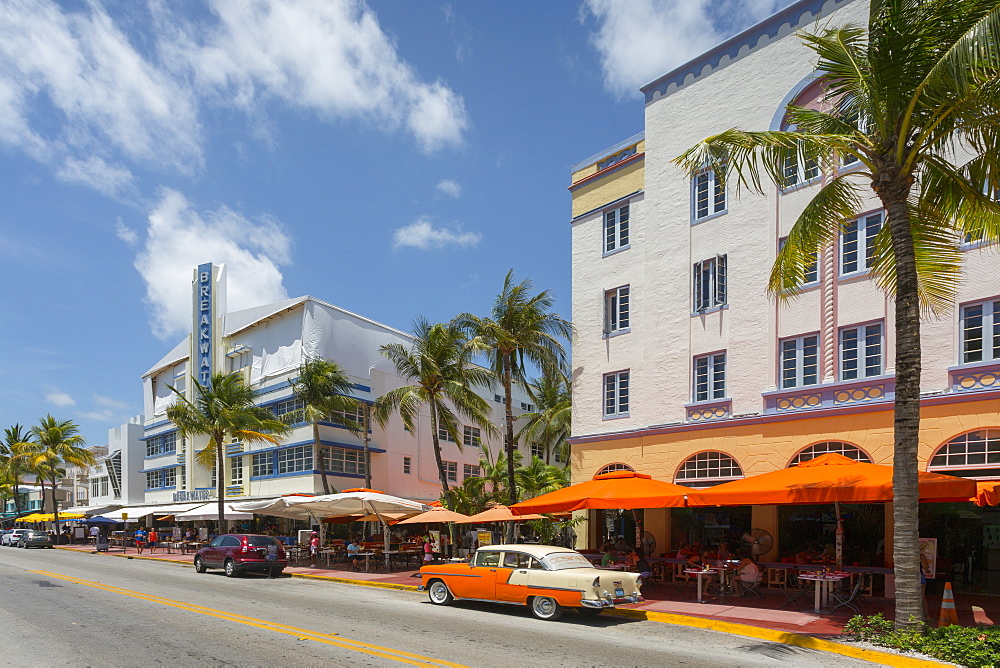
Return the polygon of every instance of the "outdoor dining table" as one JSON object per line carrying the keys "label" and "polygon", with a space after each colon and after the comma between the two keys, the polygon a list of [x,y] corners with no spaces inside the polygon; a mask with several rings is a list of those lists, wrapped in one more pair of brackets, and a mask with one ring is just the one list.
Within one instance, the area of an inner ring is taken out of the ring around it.
{"label": "outdoor dining table", "polygon": [[369,572],[370,568],[370,557],[377,554],[374,552],[358,552],[353,555],[355,557],[365,557],[365,572]]}
{"label": "outdoor dining table", "polygon": [[703,576],[707,575],[710,576],[718,573],[719,571],[715,569],[701,570],[703,569],[686,569],[684,572],[689,575],[697,575],[697,603],[704,603],[703,594]]}
{"label": "outdoor dining table", "polygon": [[843,572],[824,573],[816,572],[814,573],[800,573],[797,577],[801,580],[813,581],[815,589],[814,598],[814,612],[819,613],[828,606],[829,598],[832,585],[849,577],[849,573]]}

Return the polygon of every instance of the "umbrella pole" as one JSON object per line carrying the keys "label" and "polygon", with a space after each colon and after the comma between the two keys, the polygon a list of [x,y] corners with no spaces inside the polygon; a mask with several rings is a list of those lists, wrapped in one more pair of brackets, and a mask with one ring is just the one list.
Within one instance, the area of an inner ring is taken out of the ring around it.
{"label": "umbrella pole", "polygon": [[837,522],[836,535],[836,565],[839,570],[843,567],[843,527],[841,515],[840,502],[835,500],[835,509]]}

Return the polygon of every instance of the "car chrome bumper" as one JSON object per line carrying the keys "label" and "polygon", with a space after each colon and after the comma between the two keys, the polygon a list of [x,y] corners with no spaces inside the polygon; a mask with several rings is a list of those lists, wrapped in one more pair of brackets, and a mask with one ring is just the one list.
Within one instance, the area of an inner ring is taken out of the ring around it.
{"label": "car chrome bumper", "polygon": [[644,601],[642,595],[634,594],[625,597],[597,599],[598,600],[581,599],[580,604],[584,607],[597,609],[610,608],[622,604],[631,604]]}
{"label": "car chrome bumper", "polygon": [[424,584],[422,584],[417,587],[417,591],[419,591],[421,592],[426,590],[426,588]]}

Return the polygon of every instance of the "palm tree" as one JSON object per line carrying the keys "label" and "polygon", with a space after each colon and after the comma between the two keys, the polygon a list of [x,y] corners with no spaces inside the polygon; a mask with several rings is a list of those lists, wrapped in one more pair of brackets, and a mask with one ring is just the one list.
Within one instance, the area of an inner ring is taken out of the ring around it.
{"label": "palm tree", "polygon": [[169,387],[179,399],[167,409],[166,415],[178,428],[181,435],[188,438],[198,435],[206,435],[210,438],[205,448],[196,454],[196,462],[208,469],[215,468],[218,505],[218,525],[220,530],[224,527],[225,511],[225,443],[232,437],[248,443],[279,443],[277,436],[286,435],[291,428],[270,411],[255,404],[255,393],[239,373],[226,374],[217,373],[212,375],[209,384],[203,385],[192,377],[195,393],[192,401],[174,387]]}
{"label": "palm tree", "polygon": [[[320,469],[324,494],[331,494],[320,437],[319,426],[320,421],[329,421],[346,427],[353,433],[359,433],[363,428],[367,431],[368,424],[362,425],[346,417],[346,414],[357,414],[357,410],[364,403],[350,395],[353,385],[340,365],[333,361],[320,358],[308,358],[299,366],[297,378],[291,382],[293,393],[298,400],[302,401],[304,406],[301,417],[312,426],[313,442],[313,458]],[[366,446],[365,457],[365,487],[371,488],[370,465],[370,456]]]}
{"label": "palm tree", "polygon": [[512,269],[506,275],[502,291],[496,299],[489,317],[482,318],[470,313],[460,314],[454,321],[471,339],[474,345],[484,351],[494,372],[503,385],[505,408],[505,435],[508,471],[507,487],[510,505],[518,501],[514,470],[514,453],[516,446],[512,400],[514,383],[525,386],[526,365],[530,363],[543,369],[560,368],[565,364],[565,352],[560,339],[569,339],[573,325],[550,311],[555,300],[547,290],[532,296],[533,285],[529,278],[515,285]]}
{"label": "palm tree", "polygon": [[13,459],[18,467],[22,467],[35,474],[37,480],[41,481],[43,504],[45,480],[49,481],[52,494],[52,511],[54,516],[55,530],[59,532],[59,523],[57,489],[58,479],[66,474],[63,465],[86,467],[94,465],[96,461],[92,452],[84,448],[85,440],[79,433],[79,426],[70,420],[60,421],[49,414],[39,420],[39,424],[30,429],[31,438],[14,445],[16,452]]}
{"label": "palm tree", "polygon": [[397,342],[380,346],[380,352],[394,364],[399,374],[412,384],[391,390],[377,399],[373,411],[374,420],[384,427],[392,413],[398,412],[406,429],[415,435],[419,410],[426,404],[430,413],[430,431],[444,499],[449,498],[447,474],[441,452],[439,433],[445,431],[461,451],[463,440],[459,420],[462,416],[489,434],[497,431],[489,420],[490,410],[487,402],[474,389],[489,387],[492,380],[490,372],[471,363],[473,349],[465,340],[461,331],[453,324],[431,324],[424,318],[416,320],[413,331],[415,339],[409,348]]}
{"label": "palm tree", "polygon": [[32,436],[19,424],[15,424],[4,430],[4,437],[0,447],[0,476],[10,479],[13,489],[13,498],[15,509],[15,514],[19,517],[21,512],[18,488],[21,475],[26,472],[23,467],[18,465],[18,461],[15,456],[19,450],[23,448],[21,444],[29,442]]}
{"label": "palm tree", "polygon": [[540,445],[544,451],[546,464],[550,464],[550,457],[553,452],[557,452],[568,466],[569,457],[562,457],[566,448],[571,431],[571,396],[569,380],[565,372],[557,367],[543,370],[542,376],[527,386],[528,393],[537,410],[523,414],[521,418],[527,421],[517,435],[518,440],[530,445]]}
{"label": "palm tree", "polygon": [[540,457],[532,457],[531,462],[526,466],[520,467],[514,472],[520,493],[526,498],[533,498],[565,487],[568,483],[565,468],[548,465]]}
{"label": "palm tree", "polygon": [[[708,166],[727,180],[761,193],[760,167],[775,184],[783,183],[783,168],[789,160],[817,160],[830,176],[800,214],[772,270],[769,290],[780,298],[794,295],[817,251],[835,241],[845,222],[862,210],[862,194],[873,191],[885,208],[887,223],[876,236],[873,273],[880,287],[895,298],[894,510],[894,555],[897,595],[896,626],[904,626],[922,618],[919,569],[917,461],[921,373],[920,308],[939,310],[952,306],[961,265],[960,243],[968,237],[990,243],[1000,240],[1000,206],[992,195],[1000,191],[1000,135],[995,111],[1000,100],[1000,6],[996,0],[913,0],[906,2],[871,0],[868,27],[849,25],[802,36],[805,43],[818,57],[817,73],[826,81],[827,111],[789,106],[786,117],[798,130],[753,132],[731,129],[701,142],[676,159],[691,175]],[[832,169],[836,158],[855,158],[862,167],[851,176]],[[955,148],[960,145],[969,159],[957,160]]]}

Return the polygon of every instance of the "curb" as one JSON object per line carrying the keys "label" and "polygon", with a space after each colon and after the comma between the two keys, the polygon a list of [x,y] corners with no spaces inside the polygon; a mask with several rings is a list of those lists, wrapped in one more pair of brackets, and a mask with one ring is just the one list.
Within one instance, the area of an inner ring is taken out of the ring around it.
{"label": "curb", "polygon": [[[852,658],[899,668],[927,668],[933,666],[947,666],[952,665],[933,661],[873,650],[858,648],[845,644],[804,635],[738,623],[677,614],[626,608],[618,608],[605,613],[614,616],[721,632],[846,656]],[[290,577],[385,589],[417,592],[417,586],[303,573],[287,573]],[[113,557],[145,560],[191,567],[192,564],[170,559],[126,554],[107,554]],[[70,552],[83,553],[80,549],[60,548]],[[86,554],[98,554],[94,551]]]}
{"label": "curb", "polygon": [[794,633],[737,623],[661,612],[621,608],[607,611],[611,615],[716,631],[799,647],[843,655],[852,658],[900,668],[911,668],[952,665],[931,660],[909,657],[891,653],[859,648],[837,642]]}

